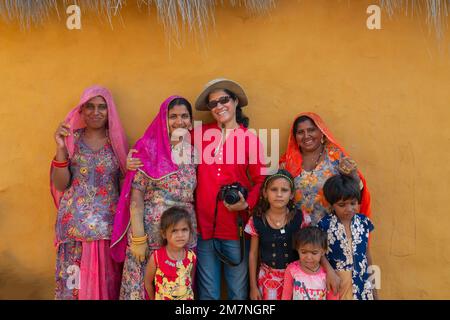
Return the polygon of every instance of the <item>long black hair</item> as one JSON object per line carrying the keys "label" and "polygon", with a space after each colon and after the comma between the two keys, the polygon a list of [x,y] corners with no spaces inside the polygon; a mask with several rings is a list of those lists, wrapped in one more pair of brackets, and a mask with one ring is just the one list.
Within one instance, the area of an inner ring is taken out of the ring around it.
{"label": "long black hair", "polygon": [[[249,117],[244,114],[242,110],[242,107],[238,104],[236,107],[236,121],[238,124],[242,124],[245,128],[248,128],[249,124]],[[223,89],[223,91],[229,95],[232,99],[236,101],[237,97],[233,92],[227,89]]]}

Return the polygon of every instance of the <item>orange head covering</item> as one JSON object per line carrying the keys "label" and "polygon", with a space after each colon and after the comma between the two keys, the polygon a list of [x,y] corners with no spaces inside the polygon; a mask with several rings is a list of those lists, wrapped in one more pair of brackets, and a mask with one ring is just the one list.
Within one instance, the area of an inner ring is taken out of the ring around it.
{"label": "orange head covering", "polygon": [[[302,155],[294,134],[293,133],[295,120],[291,127],[286,153],[281,157],[280,162],[285,164],[285,169],[291,173],[294,178],[300,174],[302,170]],[[319,115],[310,112],[299,113],[295,119],[297,119],[302,116],[305,116],[311,119],[319,129],[326,137],[330,143],[334,144],[345,156],[349,156],[344,149],[336,140],[327,127]],[[369,217],[371,213],[370,206],[370,194],[367,187],[366,181],[361,172],[358,169],[358,174],[364,186],[361,196],[361,201],[360,212]]]}

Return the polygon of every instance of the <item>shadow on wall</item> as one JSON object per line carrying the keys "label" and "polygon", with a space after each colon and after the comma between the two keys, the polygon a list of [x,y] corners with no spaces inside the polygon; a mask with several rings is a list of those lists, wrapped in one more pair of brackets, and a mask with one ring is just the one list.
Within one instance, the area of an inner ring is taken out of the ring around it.
{"label": "shadow on wall", "polygon": [[11,254],[11,251],[5,249],[0,255],[0,299],[52,299],[53,297],[49,296],[49,292],[53,292],[55,289],[48,286],[54,282],[53,278],[44,273],[38,273],[32,268],[19,263],[15,256]]}

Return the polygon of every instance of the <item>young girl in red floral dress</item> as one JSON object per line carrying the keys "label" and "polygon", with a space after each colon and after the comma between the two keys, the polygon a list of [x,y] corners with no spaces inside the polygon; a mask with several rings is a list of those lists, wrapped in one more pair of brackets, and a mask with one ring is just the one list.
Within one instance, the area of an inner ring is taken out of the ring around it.
{"label": "young girl in red floral dress", "polygon": [[194,252],[186,248],[193,234],[193,228],[190,213],[183,208],[179,207],[171,207],[162,214],[160,222],[160,229],[164,244],[162,247],[154,251],[150,257],[146,268],[145,277],[145,288],[149,299],[153,300],[193,300],[194,297],[192,285],[195,272],[196,260],[196,256]]}

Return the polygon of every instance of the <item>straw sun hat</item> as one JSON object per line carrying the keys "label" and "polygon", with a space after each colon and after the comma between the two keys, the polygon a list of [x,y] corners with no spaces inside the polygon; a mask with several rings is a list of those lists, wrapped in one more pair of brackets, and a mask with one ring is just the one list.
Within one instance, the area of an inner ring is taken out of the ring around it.
{"label": "straw sun hat", "polygon": [[207,104],[207,98],[211,92],[222,89],[226,89],[234,93],[237,97],[239,101],[238,106],[243,107],[248,104],[248,100],[246,95],[244,91],[240,85],[234,81],[223,78],[219,78],[212,80],[205,85],[203,90],[196,100],[195,106],[196,110],[205,111],[209,111]]}

